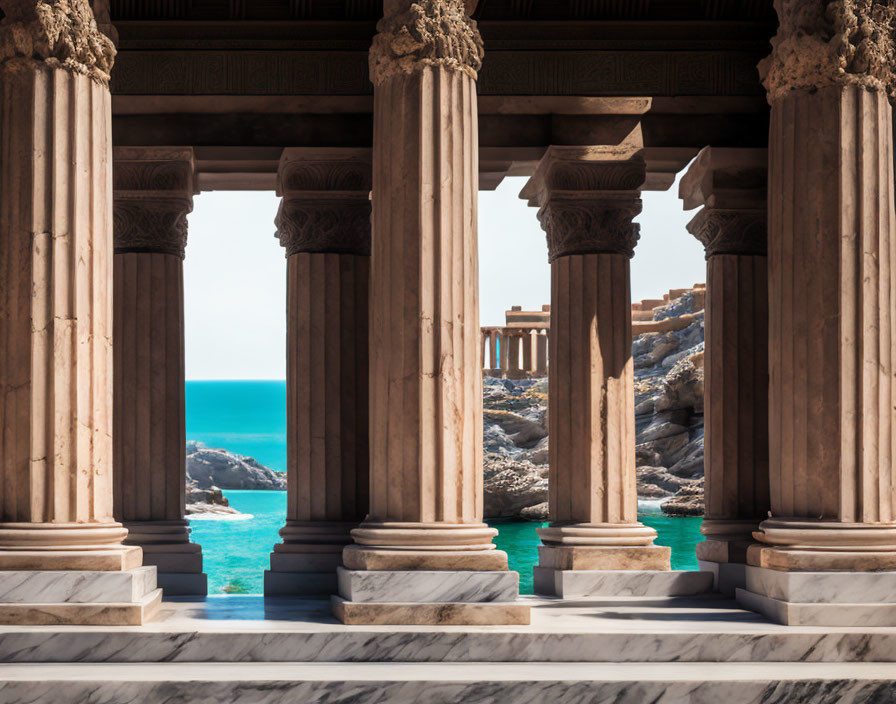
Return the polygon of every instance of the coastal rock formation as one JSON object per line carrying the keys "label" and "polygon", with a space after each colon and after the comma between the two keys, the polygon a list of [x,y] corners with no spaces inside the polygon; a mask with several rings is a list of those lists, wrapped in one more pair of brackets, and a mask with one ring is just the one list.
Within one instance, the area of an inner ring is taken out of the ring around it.
{"label": "coastal rock formation", "polygon": [[188,478],[186,486],[186,515],[205,514],[232,514],[237,515],[241,513],[230,506],[227,498],[223,496],[222,490],[216,487],[205,489],[199,488],[196,481]]}
{"label": "coastal rock formation", "polygon": [[266,490],[287,490],[287,481],[286,474],[266,467],[252,458],[235,454],[223,449],[213,449],[196,442],[187,442],[187,479],[195,481],[197,489]]}
{"label": "coastal rock formation", "polygon": [[[704,289],[687,290],[652,310],[652,321],[641,320],[638,327],[653,330],[635,337],[632,348],[635,370],[636,457],[639,499],[663,500],[661,507],[668,515],[703,515],[703,409]],[[547,379],[510,380],[487,377],[483,380],[485,514],[487,518],[520,517],[532,520],[545,520],[547,516],[548,484]]]}

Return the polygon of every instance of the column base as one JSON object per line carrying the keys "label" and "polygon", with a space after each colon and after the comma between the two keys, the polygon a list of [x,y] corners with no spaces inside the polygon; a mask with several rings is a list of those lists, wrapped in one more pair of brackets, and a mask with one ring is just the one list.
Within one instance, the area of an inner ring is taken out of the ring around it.
{"label": "column base", "polygon": [[156,566],[158,574],[158,585],[163,589],[165,596],[207,596],[207,576],[203,572],[203,561],[201,545],[189,542],[190,527],[186,520],[173,521],[127,522],[125,526],[129,532],[126,544],[142,547],[143,555],[143,564]]}
{"label": "column base", "polygon": [[653,545],[616,547],[612,546],[542,545],[538,547],[539,555],[538,567],[562,571],[567,570],[650,571],[669,571],[671,551],[670,547]]}
{"label": "column base", "polygon": [[143,565],[143,554],[140,547],[120,545],[116,547],[89,549],[14,549],[0,548],[0,571],[10,570],[89,571],[102,571],[117,572],[131,570]]}
{"label": "column base", "polygon": [[839,549],[820,547],[816,548],[798,547],[774,547],[756,543],[747,549],[747,563],[754,566],[783,571],[858,572],[883,571],[896,571],[896,551],[884,551],[877,549],[860,550],[854,547],[846,547]]}
{"label": "column base", "polygon": [[477,571],[506,571],[508,567],[508,559],[506,553],[495,549],[483,550],[390,549],[350,545],[342,553],[343,564],[349,570],[374,570],[401,571],[405,570],[456,571],[460,572]]}
{"label": "column base", "polygon": [[155,567],[147,566],[124,571],[60,571],[54,570],[0,571],[0,623],[20,625],[141,625],[153,617],[160,607],[162,592],[157,586]]}
{"label": "column base", "polygon": [[333,613],[342,622],[348,624],[419,625],[527,625],[530,621],[529,606],[518,602],[519,574],[505,570],[493,571],[447,571],[443,570],[389,571],[350,570],[338,568],[339,596],[332,599]]}
{"label": "column base", "polygon": [[535,594],[562,598],[607,597],[650,597],[692,596],[711,592],[713,584],[712,573],[700,571],[649,571],[627,570],[562,570],[537,566],[533,568]]}
{"label": "column base", "polygon": [[896,626],[896,571],[874,572],[787,571],[747,565],[745,569],[745,588],[736,590],[736,598],[740,605],[763,615],[775,622],[788,625],[843,626]]}
{"label": "column base", "polygon": [[745,570],[748,548],[756,543],[750,538],[741,536],[737,538],[725,539],[713,537],[697,544],[696,553],[700,570],[708,572],[713,575],[713,590],[725,595],[734,596],[736,589],[745,587]]}
{"label": "column base", "polygon": [[264,572],[264,595],[269,596],[329,596],[337,592],[336,569],[342,565],[342,553],[345,546],[351,543],[350,532],[357,524],[341,522],[307,522],[288,520],[286,526],[279,531],[285,542],[275,545],[270,557],[270,569]]}
{"label": "column base", "polygon": [[720,562],[698,559],[699,570],[712,575],[712,590],[727,596],[734,596],[737,589],[745,588],[746,578],[745,573],[747,564],[740,562]]}

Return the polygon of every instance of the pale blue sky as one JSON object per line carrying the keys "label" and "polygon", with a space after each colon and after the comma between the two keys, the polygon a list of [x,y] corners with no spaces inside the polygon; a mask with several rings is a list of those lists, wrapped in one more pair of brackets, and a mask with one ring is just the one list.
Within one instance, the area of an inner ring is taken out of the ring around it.
{"label": "pale blue sky", "polygon": [[[206,192],[196,197],[190,217],[185,273],[186,379],[285,379],[285,258],[274,233],[273,220],[279,200],[273,192]],[[482,325],[503,325],[504,311],[514,304],[537,310],[550,299],[550,275],[545,238],[534,213],[518,196],[526,178],[507,178],[495,192],[481,192],[479,203],[480,277],[480,316]],[[684,228],[693,213],[683,213],[676,183],[669,191],[644,193],[640,240],[632,266],[632,300],[658,297],[671,288],[685,287],[706,280],[703,248]]]}

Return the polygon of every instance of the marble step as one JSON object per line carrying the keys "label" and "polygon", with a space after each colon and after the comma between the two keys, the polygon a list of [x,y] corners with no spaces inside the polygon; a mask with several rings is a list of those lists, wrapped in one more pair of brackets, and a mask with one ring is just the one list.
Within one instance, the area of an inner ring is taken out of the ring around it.
{"label": "marble step", "polygon": [[773,624],[758,614],[738,608],[733,600],[711,596],[697,598],[542,600],[526,597],[532,605],[532,625],[464,628],[345,626],[333,620],[329,600],[265,599],[258,597],[212,597],[202,601],[164,601],[159,620],[139,628],[68,627],[63,628],[0,626],[0,663],[209,662],[465,662],[588,661],[598,663],[654,662],[748,662],[752,660],[787,662],[828,662],[865,661],[896,662],[896,628],[839,628],[787,627]]}
{"label": "marble step", "polygon": [[586,597],[611,596],[625,597],[692,596],[712,592],[714,576],[708,571],[635,571],[613,570],[563,570],[535,567],[533,571],[535,593],[560,597],[565,599]]}
{"label": "marble step", "polygon": [[275,663],[60,664],[49,668],[42,664],[0,665],[0,700],[7,704],[60,704],[89,701],[228,702],[235,704],[262,704],[295,701],[335,702],[362,701],[436,704],[463,701],[513,701],[517,704],[545,704],[587,703],[641,704],[646,701],[686,703],[729,701],[745,704],[786,701],[851,703],[892,701],[896,670],[892,665],[876,663],[618,663],[606,664],[584,663],[342,663]]}

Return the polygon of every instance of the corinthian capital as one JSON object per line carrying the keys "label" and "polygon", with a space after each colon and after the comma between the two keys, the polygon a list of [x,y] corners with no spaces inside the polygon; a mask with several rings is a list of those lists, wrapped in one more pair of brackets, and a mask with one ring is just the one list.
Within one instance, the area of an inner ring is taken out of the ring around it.
{"label": "corinthian capital", "polygon": [[426,66],[438,66],[464,72],[475,80],[481,65],[484,52],[482,40],[475,22],[467,16],[463,0],[421,0],[411,3],[402,2],[400,6],[408,8],[382,18],[378,25],[378,33],[375,37],[370,52],[370,77],[375,86],[396,75],[410,74]]}
{"label": "corinthian capital", "polygon": [[621,254],[631,257],[639,237],[639,226],[632,221],[641,211],[640,189],[646,180],[646,165],[637,143],[609,147],[550,147],[520,195],[532,205],[540,207],[538,218],[546,234],[550,261],[559,257],[577,254],[602,253]]}
{"label": "corinthian capital", "polygon": [[284,150],[278,172],[278,191],[282,199],[275,221],[278,237],[288,256],[302,252],[370,255],[371,211],[370,195],[372,172],[369,149],[332,149],[296,148]]}
{"label": "corinthian capital", "polygon": [[87,0],[0,0],[0,7],[6,16],[0,25],[0,63],[17,57],[40,60],[53,67],[63,68],[86,75],[97,82],[107,86],[116,51],[112,41],[98,30],[93,13]]}
{"label": "corinthian capital", "polygon": [[194,191],[194,165],[192,148],[149,148],[119,147],[114,150],[113,174],[114,218],[113,232],[115,253],[141,252],[169,254],[184,258],[187,239],[187,215],[192,209],[192,199]]}
{"label": "corinthian capital", "polygon": [[779,20],[779,29],[772,41],[772,54],[760,63],[759,70],[770,101],[783,97],[793,91],[810,90],[836,85],[860,85],[869,89],[885,91],[892,97],[894,92],[893,62],[896,58],[893,35],[896,0],[774,0]]}

